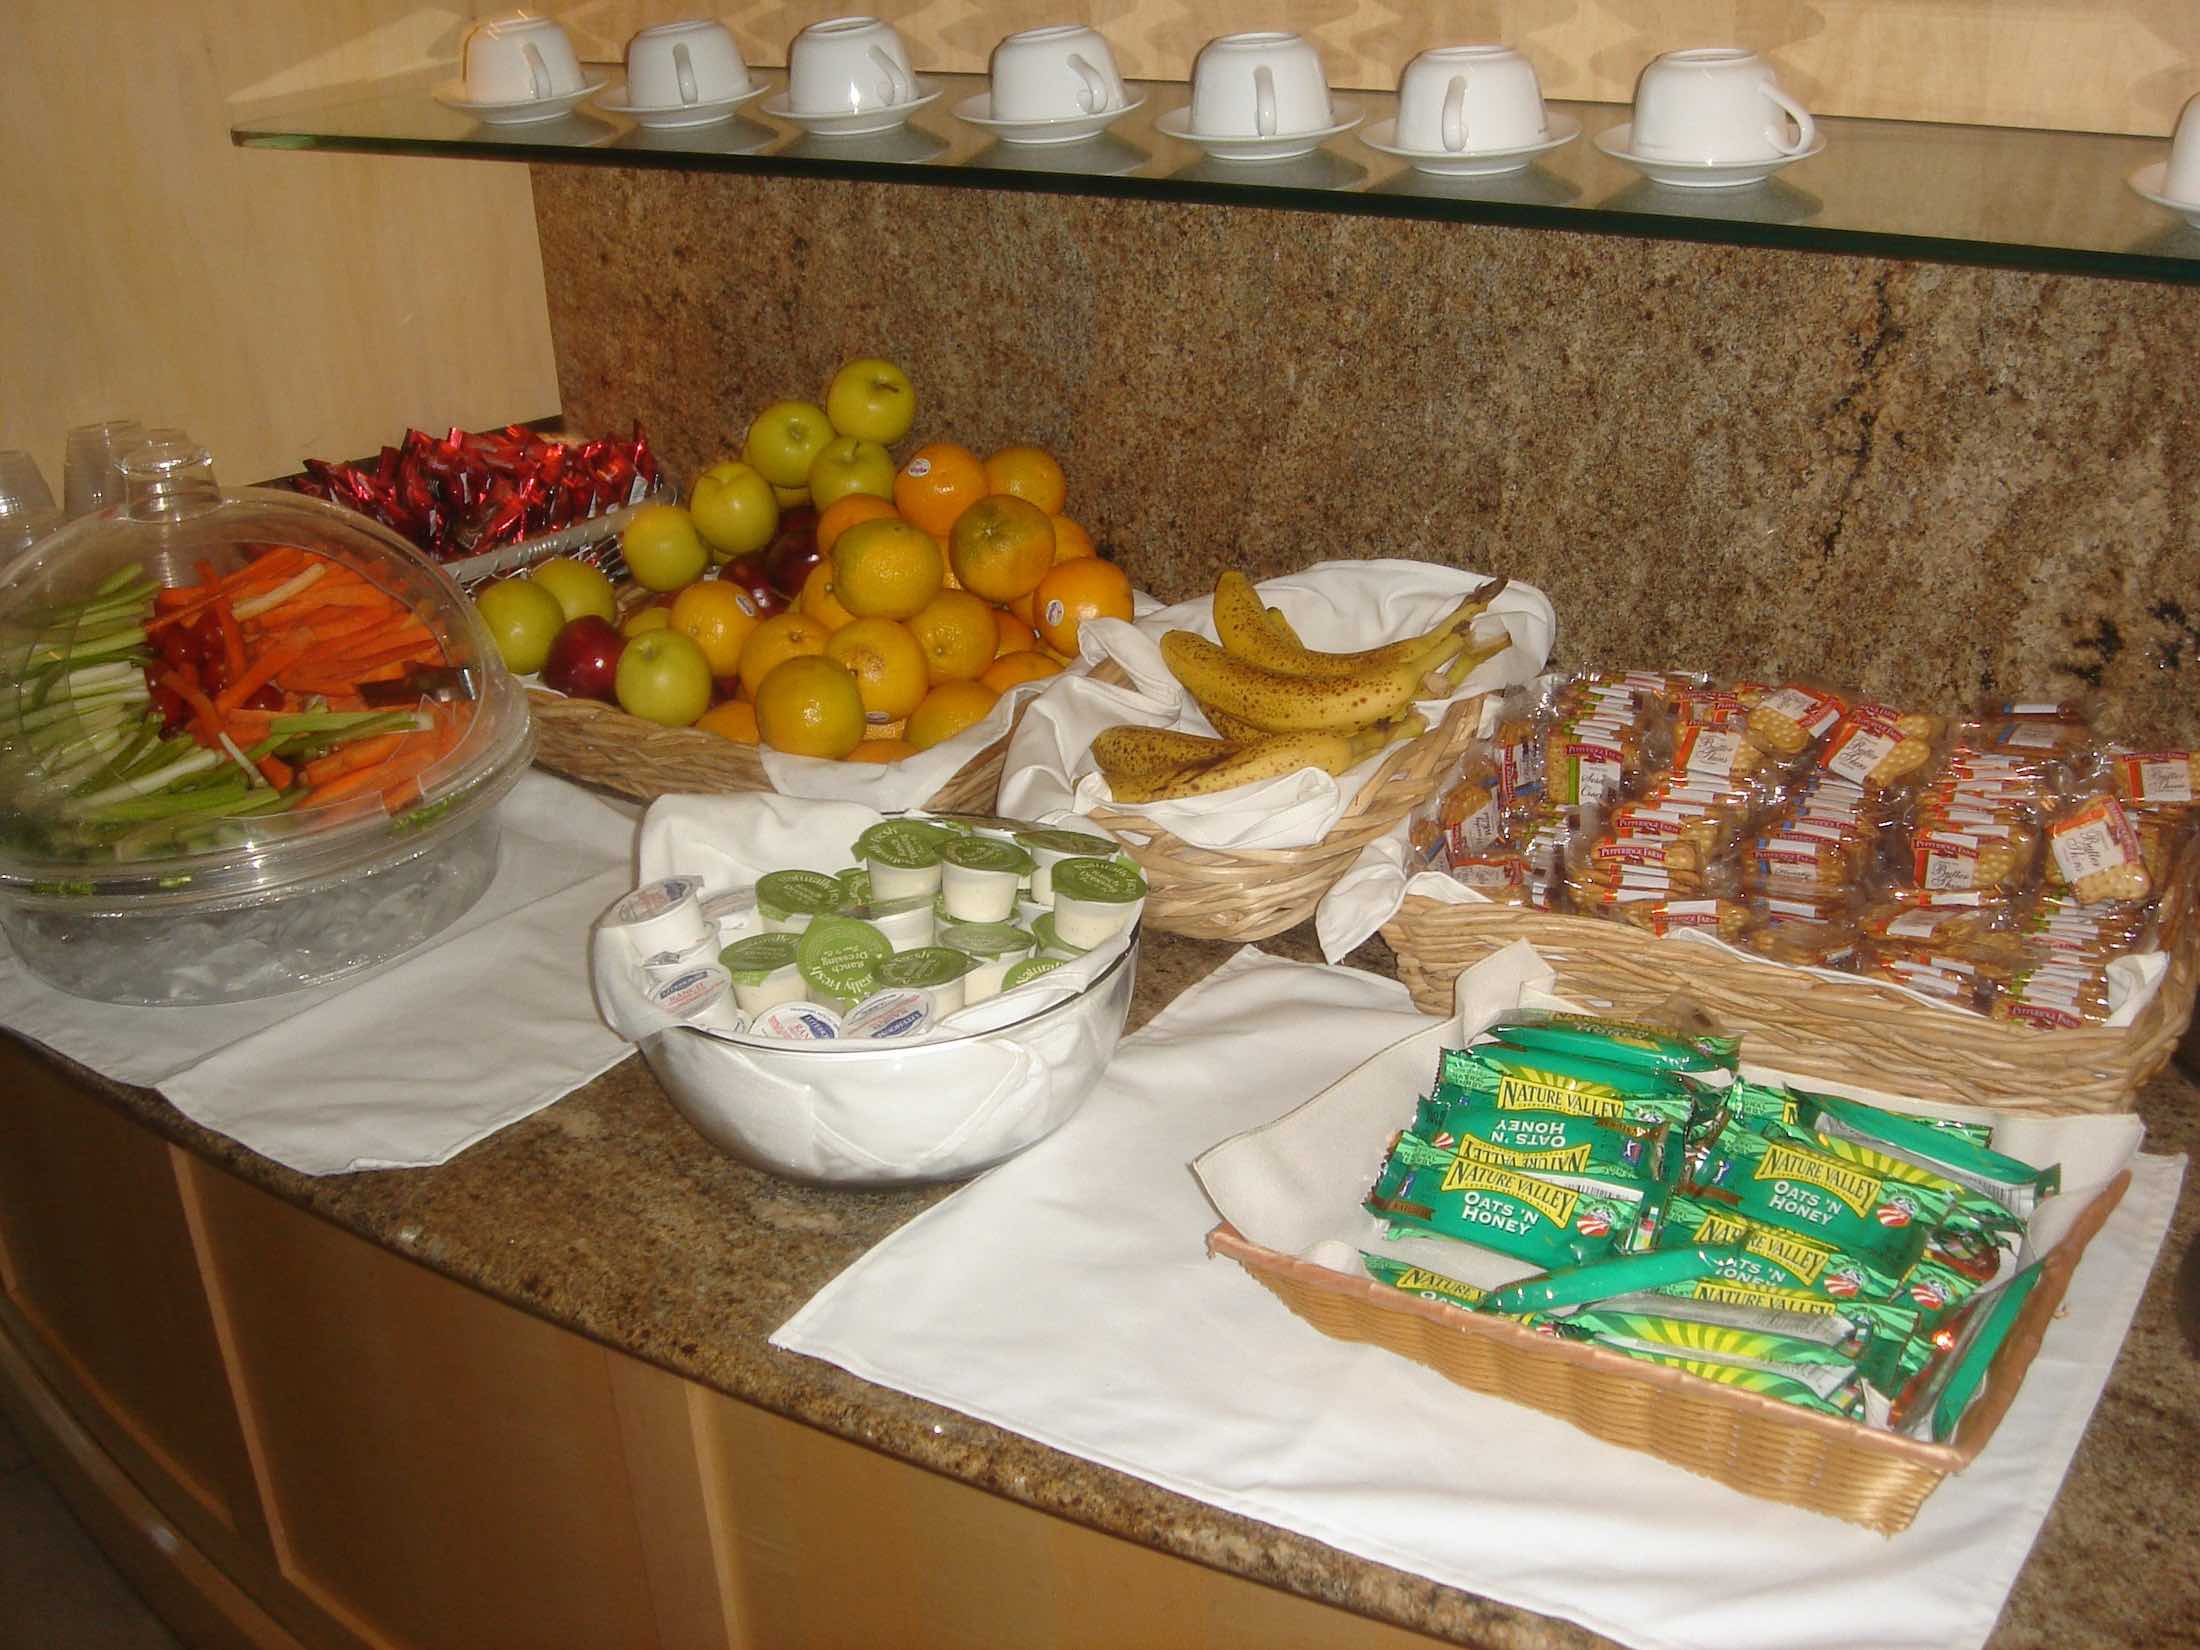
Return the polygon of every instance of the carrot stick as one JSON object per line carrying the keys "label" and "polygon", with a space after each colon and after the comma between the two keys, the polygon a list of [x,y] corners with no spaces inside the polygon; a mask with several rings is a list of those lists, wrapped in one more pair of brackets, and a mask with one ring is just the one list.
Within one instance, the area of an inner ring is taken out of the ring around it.
{"label": "carrot stick", "polygon": [[357,608],[389,609],[396,606],[387,595],[362,581],[339,583],[331,576],[317,581],[315,585],[282,603],[263,611],[260,616],[264,619],[294,605],[303,613],[306,605]]}
{"label": "carrot stick", "polygon": [[333,641],[375,629],[393,622],[388,617],[360,609],[323,606],[286,618],[291,631],[308,633],[318,640]]}
{"label": "carrot stick", "polygon": [[268,648],[248,667],[233,675],[231,682],[215,698],[214,704],[225,713],[239,705],[260,688],[306,656],[310,649],[305,643]]}
{"label": "carrot stick", "polygon": [[431,752],[424,750],[417,753],[403,753],[382,763],[351,771],[311,790],[301,803],[302,807],[313,807],[372,791],[387,791],[416,776],[431,764],[434,758]]}
{"label": "carrot stick", "polygon": [[271,786],[278,790],[288,789],[296,776],[291,765],[272,753],[261,757],[256,766]]}
{"label": "carrot stick", "polygon": [[396,753],[407,735],[392,733],[346,743],[327,755],[304,764],[303,773],[309,786],[319,786],[343,774],[380,763]]}
{"label": "carrot stick", "polygon": [[222,721],[214,706],[195,680],[180,671],[170,669],[161,676],[160,681],[177,693],[191,710],[195,737],[204,745],[218,746],[223,728]]}
{"label": "carrot stick", "polygon": [[405,640],[370,653],[345,655],[325,661],[329,665],[345,670],[370,670],[393,663],[414,662],[432,665],[441,663],[441,654],[432,638]]}
{"label": "carrot stick", "polygon": [[432,634],[424,624],[409,613],[397,612],[379,617],[370,625],[360,628],[345,636],[332,638],[326,651],[332,656],[361,651],[370,651],[390,645],[403,638],[431,639]]}
{"label": "carrot stick", "polygon": [[233,683],[247,674],[247,660],[242,633],[226,596],[217,596],[213,604],[213,611],[222,640],[227,678]]}
{"label": "carrot stick", "polygon": [[158,612],[167,612],[192,605],[207,600],[207,593],[196,586],[173,586],[159,589],[155,595],[155,607]]}
{"label": "carrot stick", "polygon": [[240,585],[279,580],[301,569],[306,559],[305,552],[296,546],[278,546],[251,561],[221,581],[224,591],[233,594]]}

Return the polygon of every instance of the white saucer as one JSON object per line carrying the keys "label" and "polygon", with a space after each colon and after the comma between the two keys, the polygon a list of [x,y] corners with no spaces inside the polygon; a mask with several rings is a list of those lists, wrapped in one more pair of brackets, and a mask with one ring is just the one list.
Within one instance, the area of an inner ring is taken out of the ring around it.
{"label": "white saucer", "polygon": [[636,125],[646,129],[665,130],[685,129],[715,124],[731,119],[739,107],[765,94],[769,89],[768,83],[758,82],[747,91],[727,97],[674,106],[636,106],[606,98],[598,98],[595,107],[606,113],[631,119]]}
{"label": "white saucer", "polygon": [[1354,129],[1363,117],[1358,104],[1334,97],[1331,101],[1332,118],[1337,123],[1323,129],[1272,136],[1268,138],[1204,136],[1192,131],[1188,126],[1189,105],[1157,118],[1153,126],[1164,136],[1199,147],[1217,161],[1258,162],[1288,159],[1308,154],[1329,139]]}
{"label": "white saucer", "polygon": [[607,85],[607,77],[588,79],[580,89],[546,98],[499,102],[478,102],[467,99],[461,81],[446,82],[435,88],[432,95],[445,106],[485,124],[496,125],[521,125],[553,120],[568,114]]}
{"label": "white saucer", "polygon": [[912,113],[938,99],[943,94],[936,86],[920,78],[915,83],[920,95],[904,103],[856,112],[839,112],[828,114],[805,114],[788,107],[785,92],[762,106],[761,111],[767,117],[792,124],[815,136],[836,137],[864,135],[891,130],[905,123]]}
{"label": "white saucer", "polygon": [[999,120],[991,116],[991,99],[989,90],[968,98],[954,109],[955,118],[994,133],[1001,142],[1026,145],[1046,145],[1078,142],[1095,135],[1120,118],[1142,106],[1144,95],[1134,95],[1120,107],[1099,112],[1030,120]]}
{"label": "white saucer", "polygon": [[2179,215],[2193,228],[2200,229],[2200,201],[2176,200],[2161,193],[2167,170],[2167,161],[2155,161],[2139,168],[2127,180],[2131,188],[2149,202]]}
{"label": "white saucer", "polygon": [[1378,121],[1361,134],[1359,140],[1372,150],[1410,161],[1415,170],[1437,176],[1473,178],[1497,176],[1524,170],[1536,156],[1565,145],[1580,134],[1580,122],[1569,114],[1553,111],[1547,114],[1548,137],[1529,145],[1478,151],[1427,151],[1395,146],[1395,118]]}
{"label": "white saucer", "polygon": [[1794,154],[1744,162],[1700,162],[1650,158],[1630,153],[1631,123],[1620,123],[1593,139],[1598,150],[1639,170],[1656,183],[1673,187],[1707,189],[1736,188],[1760,182],[1779,170],[1820,153],[1826,145],[1822,134],[1807,148]]}

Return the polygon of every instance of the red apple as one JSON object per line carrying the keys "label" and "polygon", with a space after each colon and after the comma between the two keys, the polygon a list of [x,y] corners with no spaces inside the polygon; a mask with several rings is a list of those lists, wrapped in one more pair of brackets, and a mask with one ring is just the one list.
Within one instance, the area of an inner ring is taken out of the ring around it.
{"label": "red apple", "polygon": [[566,624],[553,640],[542,670],[545,686],[570,696],[614,702],[618,662],[628,640],[615,625],[595,614],[586,614]]}
{"label": "red apple", "polygon": [[778,532],[762,553],[762,564],[771,584],[790,599],[798,597],[809,569],[822,559],[816,540],[817,511],[806,507],[796,507],[783,514]]}
{"label": "red apple", "polygon": [[[774,582],[752,566],[739,568],[729,563],[719,574],[720,582],[731,582],[748,597],[759,619],[769,618],[787,609],[793,602]],[[755,558],[744,558],[752,565]]]}

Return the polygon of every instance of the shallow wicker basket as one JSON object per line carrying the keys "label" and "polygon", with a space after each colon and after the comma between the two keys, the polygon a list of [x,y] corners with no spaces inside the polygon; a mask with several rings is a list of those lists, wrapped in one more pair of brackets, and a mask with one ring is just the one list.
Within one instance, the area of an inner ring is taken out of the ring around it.
{"label": "shallow wicker basket", "polygon": [[1424,1013],[1450,1014],[1458,973],[1514,941],[1529,940],[1556,971],[1559,994],[1599,1007],[1640,1014],[1682,989],[1722,1028],[1743,1035],[1747,1059],[1791,1074],[1867,1083],[1883,1091],[2042,1115],[2128,1111],[2135,1091],[2165,1065],[2190,1021],[2200,972],[2200,921],[2193,920],[2195,867],[2189,856],[2160,914],[2171,965],[2156,995],[2130,1027],[2043,1032],[1919,1001],[1890,984],[1862,979],[1840,981],[1768,961],[1737,957],[1688,940],[1660,938],[1622,923],[1491,904],[1453,905],[1411,895],[1381,932],[1397,956],[1399,974]]}
{"label": "shallow wicker basket", "polygon": [[1506,1319],[1464,1311],[1252,1244],[1226,1223],[1208,1233],[1209,1252],[1235,1260],[1310,1325],[1335,1339],[1371,1343],[1431,1368],[1462,1387],[1529,1406],[1613,1444],[1644,1452],[1750,1495],[1782,1502],[1892,1535],[1906,1528],[1940,1481],[1975,1460],[2011,1404],[2083,1253],[2128,1188],[2128,1171],[2107,1185],[2043,1262],[2043,1272],[1991,1366],[1986,1384],[1947,1445],[1921,1442],[1701,1379],[1685,1371],[1651,1366],[1606,1348],[1558,1340]]}
{"label": "shallow wicker basket", "polygon": [[[646,801],[674,793],[717,793],[772,790],[757,749],[707,731],[660,726],[608,704],[535,690],[528,695],[537,736],[536,763],[561,775]],[[990,813],[995,808],[1006,752],[1015,724],[1010,729],[967,763],[925,803],[928,807]]]}
{"label": "shallow wicker basket", "polygon": [[[1483,695],[1454,700],[1437,726],[1392,750],[1321,843],[1297,849],[1221,851],[1192,846],[1138,814],[1098,804],[1089,816],[1116,837],[1146,875],[1149,890],[1143,920],[1148,927],[1197,939],[1251,941],[1275,935],[1309,918],[1325,893],[1348,870],[1364,846],[1390,832],[1414,808],[1434,796],[1478,731]],[[1130,679],[1110,660],[1093,669],[1093,680],[1121,686]]]}

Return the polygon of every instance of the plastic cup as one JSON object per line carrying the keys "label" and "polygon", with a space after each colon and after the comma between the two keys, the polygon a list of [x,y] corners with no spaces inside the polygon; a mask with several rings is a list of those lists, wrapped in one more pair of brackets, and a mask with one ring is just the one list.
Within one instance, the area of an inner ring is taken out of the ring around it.
{"label": "plastic cup", "polygon": [[136,419],[110,419],[67,430],[64,457],[64,516],[72,520],[120,502],[123,490],[117,464],[123,453],[142,442],[145,432]]}

